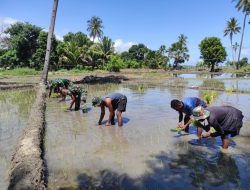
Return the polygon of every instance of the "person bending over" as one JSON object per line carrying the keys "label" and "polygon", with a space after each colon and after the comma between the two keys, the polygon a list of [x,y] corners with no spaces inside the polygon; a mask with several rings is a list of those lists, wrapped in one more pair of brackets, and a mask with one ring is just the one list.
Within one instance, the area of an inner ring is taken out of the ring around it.
{"label": "person bending over", "polygon": [[[192,114],[192,110],[199,105],[205,108],[207,107],[207,104],[202,100],[196,97],[186,97],[188,98],[184,98],[182,101],[175,99],[173,99],[170,104],[171,104],[171,108],[172,108],[177,111],[178,111],[179,115],[179,120],[178,127],[183,129],[185,132],[189,132],[189,126],[192,121],[190,117]],[[202,132],[202,128],[198,127],[197,128],[197,133],[198,137],[200,137]],[[184,120],[184,124],[183,121],[183,112],[185,115]]]}
{"label": "person bending over", "polygon": [[124,95],[120,93],[112,93],[108,95],[103,97],[94,97],[92,100],[92,105],[95,107],[100,107],[101,109],[100,120],[99,118],[98,124],[101,125],[102,123],[102,121],[105,115],[105,108],[106,106],[109,110],[109,117],[107,123],[106,121],[106,126],[113,125],[115,124],[114,120],[115,114],[115,110],[117,110],[116,113],[118,121],[118,126],[122,126],[123,125],[122,116],[122,112],[126,112],[127,97]]}
{"label": "person bending over", "polygon": [[[192,112],[193,115],[192,118],[198,121],[199,121],[200,125],[208,132],[202,133],[201,137],[206,138],[211,136],[212,137],[220,136],[222,140],[222,148],[227,149],[229,145],[229,138],[238,135],[240,130],[243,125],[243,117],[244,117],[241,111],[231,106],[216,106],[204,108],[200,106],[197,106]],[[213,132],[209,130],[211,125],[216,131],[217,132]],[[207,124],[204,123],[207,121]]]}

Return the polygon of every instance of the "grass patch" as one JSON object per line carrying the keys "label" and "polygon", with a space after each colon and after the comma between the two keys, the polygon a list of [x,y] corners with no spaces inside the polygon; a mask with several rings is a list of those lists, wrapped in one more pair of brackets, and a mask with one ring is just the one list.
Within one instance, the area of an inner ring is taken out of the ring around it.
{"label": "grass patch", "polygon": [[155,71],[156,72],[151,72],[143,73],[143,76],[146,77],[167,77],[167,75],[162,73],[157,72]]}
{"label": "grass patch", "polygon": [[27,68],[15,68],[17,69],[7,70],[0,70],[0,76],[28,76],[37,75],[41,75],[41,71],[36,71],[35,69]]}
{"label": "grass patch", "polygon": [[73,69],[69,70],[63,69],[61,69],[57,71],[51,71],[50,70],[49,75],[64,75],[79,74],[89,74],[104,73],[109,73],[108,71],[102,70],[97,70],[91,71],[87,70]]}

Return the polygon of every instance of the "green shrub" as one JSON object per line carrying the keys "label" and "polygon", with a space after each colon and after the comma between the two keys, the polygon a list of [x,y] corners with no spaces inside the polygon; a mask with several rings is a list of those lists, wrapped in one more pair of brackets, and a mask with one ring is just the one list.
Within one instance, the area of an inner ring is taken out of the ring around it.
{"label": "green shrub", "polygon": [[128,68],[132,68],[136,69],[141,67],[141,65],[138,61],[134,60],[129,60],[125,62],[125,67]]}
{"label": "green shrub", "polygon": [[109,62],[105,65],[105,69],[111,72],[119,72],[120,70],[120,69],[124,68],[124,63],[122,59],[118,56],[117,55],[113,55],[112,57],[111,55],[111,58]]}

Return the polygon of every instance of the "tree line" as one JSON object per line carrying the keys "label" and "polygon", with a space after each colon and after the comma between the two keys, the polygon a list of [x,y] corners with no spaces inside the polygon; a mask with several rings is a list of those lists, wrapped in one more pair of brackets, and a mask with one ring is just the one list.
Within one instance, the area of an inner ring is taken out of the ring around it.
{"label": "tree line", "polygon": [[[64,36],[62,41],[58,40],[54,35],[52,38],[50,57],[49,70],[70,69],[74,68],[84,70],[104,69],[111,71],[118,71],[122,68],[176,69],[181,68],[181,64],[189,60],[190,56],[187,44],[187,38],[184,34],[180,34],[175,42],[168,47],[162,44],[157,50],[152,50],[142,43],[133,45],[126,51],[120,53],[115,51],[114,42],[108,37],[103,34],[103,23],[100,17],[94,16],[87,22],[87,30],[90,36],[80,31],[75,33],[69,32]],[[0,35],[0,68],[12,68],[27,67],[39,70],[43,69],[45,59],[46,47],[48,33],[38,26],[26,22],[24,23],[18,22],[5,29],[3,32],[6,35]],[[246,18],[250,12],[248,0],[240,0],[235,6],[245,14],[240,45],[233,44],[233,35],[239,33],[241,30],[235,18],[230,18],[224,31],[224,36],[229,35],[232,49],[232,60],[226,64],[235,66],[237,70],[242,66],[249,64],[247,58],[240,59],[240,55],[244,33]],[[227,55],[225,47],[222,44],[220,38],[211,36],[204,38],[199,45],[202,62],[197,63],[197,66],[205,66],[210,68],[210,71],[214,71],[216,66],[226,60]],[[236,59],[236,52],[239,46],[239,53],[237,61]]]}

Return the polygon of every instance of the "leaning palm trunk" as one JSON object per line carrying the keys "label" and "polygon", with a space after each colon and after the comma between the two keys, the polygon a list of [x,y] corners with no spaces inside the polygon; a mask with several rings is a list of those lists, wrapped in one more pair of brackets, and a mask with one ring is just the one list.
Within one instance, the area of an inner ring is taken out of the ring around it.
{"label": "leaning palm trunk", "polygon": [[239,64],[241,52],[243,40],[245,27],[246,19],[246,18],[248,14],[248,13],[246,10],[244,18],[243,27],[241,39],[239,50],[238,59],[236,66],[237,71],[239,68]]}
{"label": "leaning palm trunk", "polygon": [[234,59],[234,54],[232,42],[232,37],[230,35],[230,40],[232,53],[232,58],[233,66],[237,67],[236,66]]}
{"label": "leaning palm trunk", "polygon": [[54,0],[54,3],[51,17],[51,21],[48,35],[47,42],[46,52],[44,65],[42,77],[41,79],[44,84],[48,83],[47,82],[48,72],[50,56],[51,46],[54,29],[56,16],[56,15],[58,3],[59,0]]}

